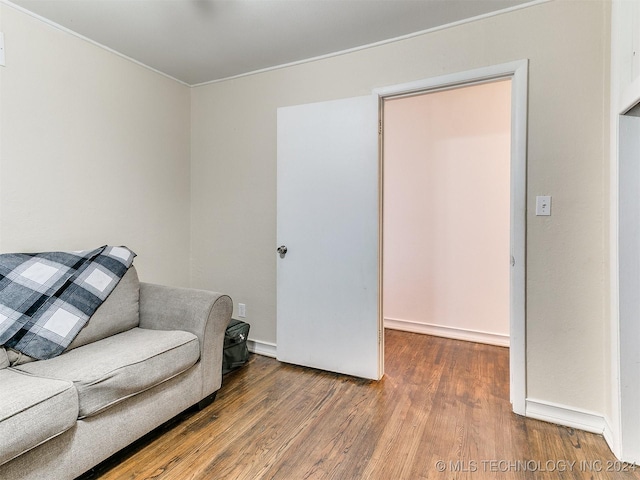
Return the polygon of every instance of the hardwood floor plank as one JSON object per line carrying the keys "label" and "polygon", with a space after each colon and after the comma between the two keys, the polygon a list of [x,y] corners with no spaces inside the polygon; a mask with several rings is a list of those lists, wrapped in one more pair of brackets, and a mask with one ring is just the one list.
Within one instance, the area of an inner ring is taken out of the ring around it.
{"label": "hardwood floor plank", "polygon": [[184,413],[173,422],[83,477],[83,479],[231,480],[366,479],[380,480],[523,479],[640,479],[640,469],[617,462],[601,436],[513,415],[509,401],[509,350],[504,348],[396,331],[386,331],[385,377],[379,383],[280,363],[273,359],[252,355],[248,365],[226,376],[216,401],[204,410]]}

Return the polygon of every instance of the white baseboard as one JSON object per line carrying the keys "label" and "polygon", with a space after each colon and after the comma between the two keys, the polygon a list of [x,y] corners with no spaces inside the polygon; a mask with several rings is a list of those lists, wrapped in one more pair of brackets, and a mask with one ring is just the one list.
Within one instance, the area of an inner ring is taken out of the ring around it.
{"label": "white baseboard", "polygon": [[471,330],[439,325],[414,322],[414,321],[389,318],[384,318],[384,324],[385,328],[424,334],[454,339],[507,347],[511,344],[509,335],[498,334]]}
{"label": "white baseboard", "polygon": [[544,401],[532,399],[526,399],[526,417],[575,428],[593,433],[605,435],[605,432],[611,436],[611,429],[603,415],[566,406]]}
{"label": "white baseboard", "polygon": [[248,350],[252,353],[254,353],[265,356],[275,358],[277,357],[277,349],[276,344],[268,342],[264,342],[256,340],[248,339],[247,344]]}
{"label": "white baseboard", "polygon": [[609,447],[617,458],[621,460],[621,453],[619,443],[610,419],[606,416],[604,416],[604,425],[603,436],[605,440]]}

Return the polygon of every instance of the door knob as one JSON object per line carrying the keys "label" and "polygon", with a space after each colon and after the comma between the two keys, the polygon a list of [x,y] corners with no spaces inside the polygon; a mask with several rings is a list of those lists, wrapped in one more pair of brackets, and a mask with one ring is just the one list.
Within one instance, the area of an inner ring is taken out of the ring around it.
{"label": "door knob", "polygon": [[277,248],[277,252],[279,253],[281,258],[284,258],[286,254],[288,249],[287,248],[285,245],[283,245]]}

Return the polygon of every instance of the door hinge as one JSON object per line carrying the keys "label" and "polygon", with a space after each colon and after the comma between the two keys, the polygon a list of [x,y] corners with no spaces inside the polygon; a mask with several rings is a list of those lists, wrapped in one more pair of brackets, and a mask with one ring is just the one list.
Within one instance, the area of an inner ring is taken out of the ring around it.
{"label": "door hinge", "polygon": [[382,120],[379,120],[379,134],[380,136],[383,132],[383,129]]}

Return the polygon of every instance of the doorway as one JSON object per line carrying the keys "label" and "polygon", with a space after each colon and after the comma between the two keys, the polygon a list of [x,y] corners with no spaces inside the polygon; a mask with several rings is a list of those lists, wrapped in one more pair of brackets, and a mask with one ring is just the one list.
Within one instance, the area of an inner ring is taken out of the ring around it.
{"label": "doorway", "polygon": [[385,327],[389,328],[509,347],[509,310],[511,82],[510,78],[486,83],[383,99],[384,140],[383,145],[384,179],[384,260],[383,298]]}
{"label": "doorway", "polygon": [[526,415],[527,406],[526,391],[526,210],[527,196],[526,192],[528,81],[528,59],[511,62],[397,85],[374,89],[373,93],[381,99],[381,111],[384,107],[384,101],[388,99],[435,92],[502,80],[511,80],[511,111],[509,181],[509,222],[510,236],[509,240],[510,258],[509,287],[509,369],[510,399],[514,412],[520,415]]}

